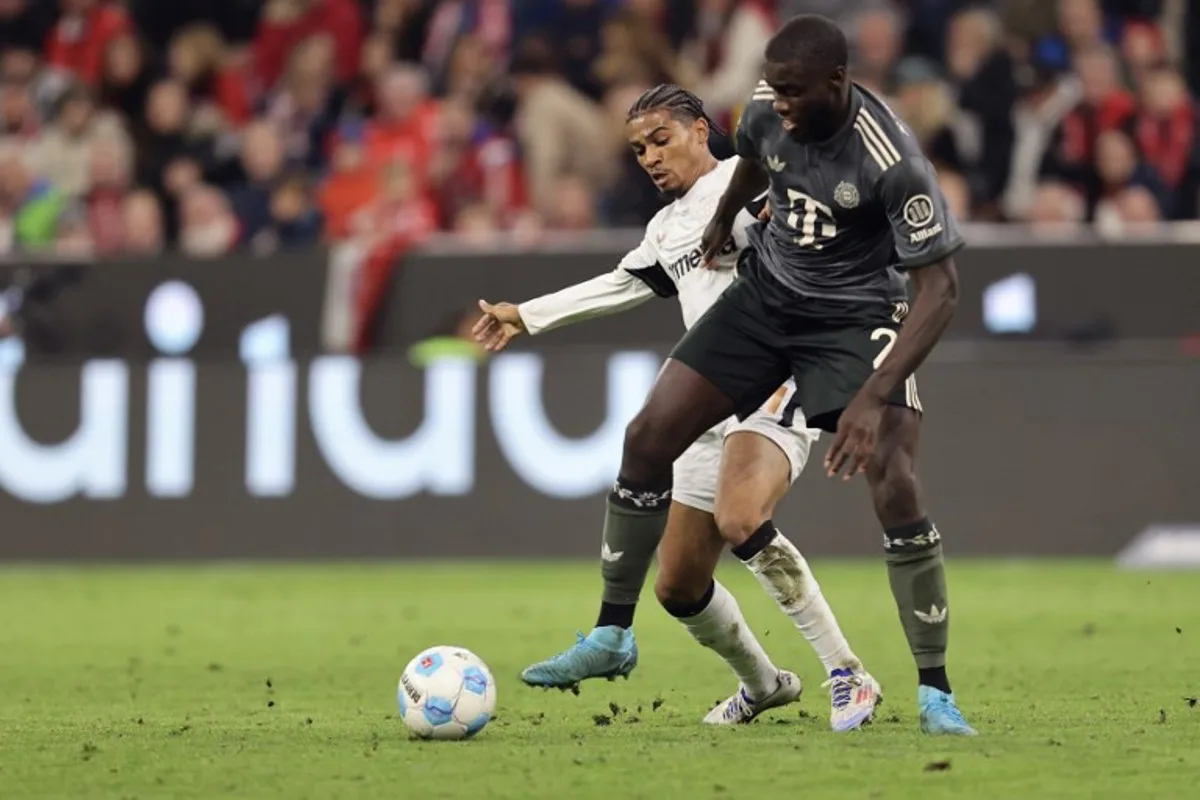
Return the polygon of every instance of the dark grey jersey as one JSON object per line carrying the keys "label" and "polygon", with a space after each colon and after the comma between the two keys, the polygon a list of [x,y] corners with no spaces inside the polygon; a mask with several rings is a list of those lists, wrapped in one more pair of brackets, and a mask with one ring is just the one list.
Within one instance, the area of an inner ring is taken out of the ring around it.
{"label": "dark grey jersey", "polygon": [[935,171],[910,133],[885,104],[856,84],[852,89],[850,117],[841,130],[826,142],[805,145],[788,135],[773,108],[773,91],[761,81],[738,124],[735,140],[738,155],[761,163],[770,177],[771,221],[750,230],[750,241],[767,271],[786,289],[805,296],[838,300],[898,302],[907,296],[902,270],[934,264],[962,248],[963,240],[936,181]]}

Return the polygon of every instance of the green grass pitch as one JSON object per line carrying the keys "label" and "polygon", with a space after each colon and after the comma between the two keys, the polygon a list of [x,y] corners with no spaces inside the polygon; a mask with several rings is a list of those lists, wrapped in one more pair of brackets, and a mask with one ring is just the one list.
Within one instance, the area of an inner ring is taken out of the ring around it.
{"label": "green grass pitch", "polygon": [[[1157,798],[1194,797],[1200,769],[1200,707],[1193,698],[1200,693],[1200,579],[1195,574],[1122,573],[1100,562],[957,562],[950,563],[952,634],[950,673],[963,707],[982,735],[974,740],[929,739],[916,732],[914,676],[880,562],[815,562],[814,568],[853,645],[884,686],[886,701],[877,724],[859,733],[836,735],[827,730],[828,701],[816,657],[738,565],[723,565],[722,574],[776,662],[799,671],[807,684],[802,703],[735,730],[702,728],[699,718],[734,686],[724,667],[647,598],[637,625],[643,662],[629,681],[586,683],[580,695],[526,689],[514,677],[526,663],[560,649],[592,623],[599,577],[593,564],[232,565],[178,568],[0,569],[0,797],[5,798],[638,798]],[[394,694],[398,673],[412,655],[433,643],[466,645],[490,663],[499,683],[498,717],[474,742],[412,742],[398,720]]]}

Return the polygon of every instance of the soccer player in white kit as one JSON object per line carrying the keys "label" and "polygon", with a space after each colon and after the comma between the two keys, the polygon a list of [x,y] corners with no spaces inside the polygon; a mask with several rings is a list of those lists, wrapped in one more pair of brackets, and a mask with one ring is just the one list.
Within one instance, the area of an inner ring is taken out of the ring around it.
{"label": "soccer player in white kit", "polygon": [[[741,422],[733,417],[708,431],[674,463],[673,491],[666,497],[627,497],[615,492],[609,499],[610,513],[624,513],[631,523],[645,505],[671,502],[665,532],[657,521],[628,525],[619,541],[606,529],[602,550],[603,599],[596,627],[570,649],[526,669],[521,677],[529,685],[568,688],[588,678],[626,676],[636,667],[638,655],[632,625],[635,608],[656,549],[660,568],[654,591],[666,611],[681,621],[698,642],[720,654],[740,680],[740,689],[704,717],[707,724],[748,723],[765,710],[797,701],[802,686],[796,674],[775,667],[748,626],[731,594],[714,579],[715,567],[726,545],[713,510],[719,493],[724,515],[767,518],[804,467],[819,431],[808,428],[789,381],[760,410]],[[479,302],[483,313],[474,336],[491,351],[503,350],[519,333],[539,334],[557,327],[633,308],[656,296],[679,298],[685,326],[690,328],[734,280],[738,255],[747,246],[746,233],[766,199],[742,213],[716,270],[701,267],[701,237],[733,173],[737,159],[718,161],[707,146],[712,125],[697,97],[676,85],[661,85],[643,94],[628,112],[627,135],[639,162],[661,191],[674,199],[649,222],[642,242],[611,273],[520,304]],[[829,675],[831,725],[836,732],[856,729],[870,721],[881,698],[880,687],[850,648],[808,565],[787,539],[779,536],[780,546],[793,549],[787,558],[766,550],[746,565],[810,643]],[[779,580],[780,565],[798,565],[800,572]]]}

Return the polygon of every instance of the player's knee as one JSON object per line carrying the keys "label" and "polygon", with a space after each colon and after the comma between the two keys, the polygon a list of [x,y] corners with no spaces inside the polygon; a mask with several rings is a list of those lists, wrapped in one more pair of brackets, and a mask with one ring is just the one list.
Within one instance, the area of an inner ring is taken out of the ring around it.
{"label": "player's knee", "polygon": [[626,456],[645,458],[651,456],[654,446],[652,430],[653,426],[648,419],[648,415],[643,412],[635,416],[626,426],[624,440],[624,452]]}
{"label": "player's knee", "polygon": [[660,569],[654,585],[655,594],[661,606],[672,616],[691,616],[688,612],[695,608],[703,599],[712,580],[711,575],[703,576],[698,574],[690,575],[685,571]]}
{"label": "player's knee", "polygon": [[736,500],[718,503],[714,511],[714,517],[722,538],[730,547],[737,547],[745,543],[763,524],[771,515],[757,504],[741,502]]}
{"label": "player's knee", "polygon": [[872,462],[868,471],[874,505],[881,523],[886,527],[907,523],[924,516],[920,488],[913,461],[909,455],[896,451]]}
{"label": "player's knee", "polygon": [[621,476],[626,479],[643,483],[649,483],[670,472],[671,459],[663,454],[663,449],[655,433],[656,426],[645,412],[638,414],[626,427],[621,469]]}

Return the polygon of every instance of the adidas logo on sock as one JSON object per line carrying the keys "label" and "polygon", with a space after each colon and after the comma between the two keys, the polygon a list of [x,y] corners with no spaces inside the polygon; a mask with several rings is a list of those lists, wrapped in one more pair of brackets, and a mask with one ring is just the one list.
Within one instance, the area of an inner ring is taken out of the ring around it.
{"label": "adidas logo on sock", "polygon": [[663,492],[645,491],[631,491],[617,482],[613,486],[611,496],[619,504],[639,509],[655,509],[670,501],[672,493],[669,489]]}
{"label": "adidas logo on sock", "polygon": [[885,550],[898,549],[925,549],[933,546],[940,542],[941,538],[937,528],[933,527],[930,531],[911,538],[891,538],[884,532],[883,539]]}
{"label": "adidas logo on sock", "polygon": [[948,614],[948,606],[939,609],[934,603],[927,614],[919,610],[914,610],[914,615],[921,621],[930,625],[937,625],[945,622]]}

